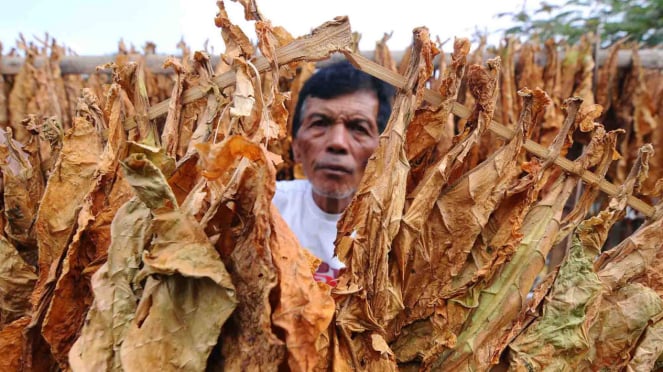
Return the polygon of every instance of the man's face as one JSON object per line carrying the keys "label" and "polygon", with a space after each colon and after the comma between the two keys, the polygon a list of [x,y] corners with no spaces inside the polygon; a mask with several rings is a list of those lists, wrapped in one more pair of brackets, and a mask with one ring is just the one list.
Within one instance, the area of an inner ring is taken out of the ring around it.
{"label": "man's face", "polygon": [[360,183],[367,161],[378,145],[379,132],[376,119],[379,103],[375,93],[370,91],[361,91],[329,99],[308,97],[302,107],[300,128],[293,142],[293,151],[295,160],[301,163],[305,174],[312,184],[315,193],[326,198],[344,199],[352,196]]}

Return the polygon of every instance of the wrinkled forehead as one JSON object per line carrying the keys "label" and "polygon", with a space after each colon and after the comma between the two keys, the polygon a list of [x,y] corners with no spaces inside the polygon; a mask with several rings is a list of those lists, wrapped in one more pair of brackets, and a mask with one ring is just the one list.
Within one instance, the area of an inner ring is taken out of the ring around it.
{"label": "wrinkled forehead", "polygon": [[359,116],[375,121],[377,118],[379,102],[374,91],[367,90],[364,90],[328,98],[322,98],[311,96],[306,97],[301,107],[300,117],[303,121],[312,114],[322,114],[334,118],[341,115],[350,117]]}

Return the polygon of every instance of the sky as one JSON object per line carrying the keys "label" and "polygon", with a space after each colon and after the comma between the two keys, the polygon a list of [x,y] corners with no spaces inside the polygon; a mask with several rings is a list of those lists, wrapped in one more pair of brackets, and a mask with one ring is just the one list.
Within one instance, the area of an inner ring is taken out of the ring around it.
{"label": "sky", "polygon": [[[218,53],[224,48],[221,36],[213,21],[217,9],[215,0],[27,0],[20,1],[2,0],[0,16],[0,41],[4,46],[4,55],[15,44],[20,32],[30,41],[43,40],[45,32],[80,55],[102,55],[115,53],[120,39],[139,48],[149,41],[156,43],[157,53],[178,54],[176,45],[182,39],[194,50],[202,49],[206,41]],[[392,51],[405,49],[410,43],[412,29],[419,26],[428,26],[432,38],[439,36],[441,40],[473,36],[476,30],[492,32],[489,43],[499,42],[499,30],[507,27],[511,21],[507,18],[496,18],[497,13],[518,11],[524,7],[538,8],[538,0],[425,0],[384,0],[380,1],[358,0],[256,0],[261,13],[275,25],[283,26],[294,36],[306,35],[314,28],[336,16],[348,15],[353,30],[361,33],[360,50],[372,50],[385,33],[393,33],[388,45]],[[252,22],[244,22],[242,5],[229,0],[225,0],[231,21],[239,25],[251,39],[255,40]],[[451,49],[452,43],[448,42],[444,49]]]}

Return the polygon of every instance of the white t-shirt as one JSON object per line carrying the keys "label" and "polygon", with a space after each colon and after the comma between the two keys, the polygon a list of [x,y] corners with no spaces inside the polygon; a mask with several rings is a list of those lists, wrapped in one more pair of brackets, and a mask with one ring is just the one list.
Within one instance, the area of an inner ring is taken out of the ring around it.
{"label": "white t-shirt", "polygon": [[301,245],[322,261],[315,276],[316,280],[328,283],[333,285],[340,269],[344,267],[343,263],[334,255],[334,243],[337,232],[337,223],[341,215],[326,213],[318,207],[313,198],[312,187],[308,180],[295,180],[291,181],[277,181],[276,186],[276,191],[272,202],[277,208],[286,222],[297,237]]}

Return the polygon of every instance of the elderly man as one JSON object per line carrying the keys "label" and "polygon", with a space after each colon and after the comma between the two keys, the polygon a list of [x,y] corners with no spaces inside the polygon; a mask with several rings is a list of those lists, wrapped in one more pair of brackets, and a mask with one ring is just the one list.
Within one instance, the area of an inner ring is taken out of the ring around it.
{"label": "elderly man", "polygon": [[333,285],[340,269],[344,266],[334,255],[334,241],[337,233],[336,224],[342,213],[350,203],[363,175],[368,159],[377,146],[380,133],[384,128],[391,112],[391,102],[394,90],[391,86],[355,68],[345,61],[321,69],[306,82],[300,93],[293,119],[293,153],[295,161],[301,163],[307,180],[279,181],[273,202],[298,238],[301,244],[322,261],[315,278]]}

